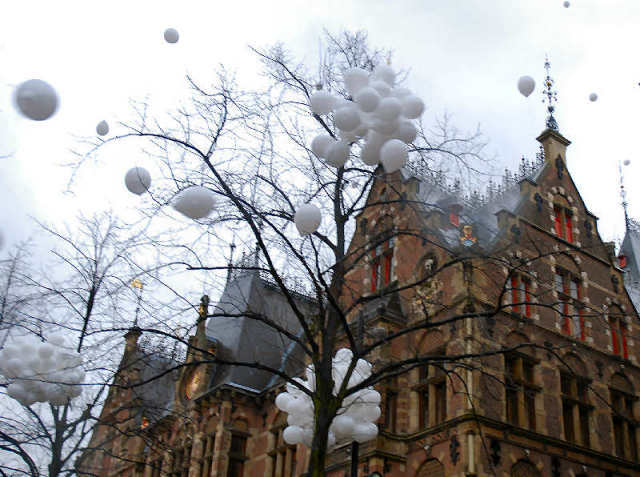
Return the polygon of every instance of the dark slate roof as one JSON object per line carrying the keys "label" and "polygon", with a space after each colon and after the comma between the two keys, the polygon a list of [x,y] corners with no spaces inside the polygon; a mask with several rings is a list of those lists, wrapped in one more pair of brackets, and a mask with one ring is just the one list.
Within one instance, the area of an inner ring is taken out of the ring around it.
{"label": "dark slate roof", "polygon": [[[510,186],[492,197],[475,201],[467,197],[463,197],[459,194],[428,179],[422,179],[416,176],[415,172],[408,169],[402,169],[404,179],[415,178],[421,182],[419,190],[418,200],[424,204],[426,212],[438,210],[448,215],[450,205],[456,204],[462,207],[459,214],[461,225],[469,224],[473,226],[473,235],[478,238],[478,244],[483,248],[491,246],[499,231],[496,214],[503,210],[517,214],[524,199],[520,192],[520,182],[525,179],[535,183],[535,179],[539,177],[545,166],[537,169],[517,182],[513,182]],[[439,230],[443,242],[452,247],[456,247],[460,245],[461,228],[452,228]]]}
{"label": "dark slate roof", "polygon": [[154,352],[137,349],[130,359],[127,367],[134,367],[140,370],[140,382],[146,383],[133,388],[133,400],[139,404],[138,412],[136,418],[138,423],[144,415],[152,424],[170,413],[173,407],[176,385],[180,374],[175,369],[177,362]]}
{"label": "dark slate roof", "polygon": [[[246,316],[252,314],[264,315],[297,336],[301,330],[296,316],[278,287],[253,272],[238,275],[229,280],[213,314],[223,314],[228,316],[214,316],[209,319],[206,326],[206,337],[218,343],[217,351],[222,359],[251,363],[255,362],[277,369],[281,369],[289,374],[301,372],[304,366],[302,351],[295,343],[266,324]],[[243,366],[219,366],[209,387],[225,385],[234,386],[250,392],[262,392],[273,384],[272,373]],[[307,314],[312,312],[313,302],[309,298],[294,293],[297,305]]]}
{"label": "dark slate roof", "polygon": [[637,310],[640,310],[640,224],[632,220],[628,227],[620,250],[627,260],[627,265],[625,268],[625,286],[633,303]]}

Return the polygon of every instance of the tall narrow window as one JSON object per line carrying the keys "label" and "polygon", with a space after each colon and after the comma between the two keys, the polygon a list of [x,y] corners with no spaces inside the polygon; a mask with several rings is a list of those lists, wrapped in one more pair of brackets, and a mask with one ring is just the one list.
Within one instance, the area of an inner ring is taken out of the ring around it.
{"label": "tall narrow window", "polygon": [[562,323],[561,330],[566,334],[578,339],[585,341],[585,335],[584,318],[582,310],[583,307],[581,303],[582,297],[581,287],[579,279],[564,271],[558,271],[555,276],[555,287],[558,297]]}
{"label": "tall narrow window", "polygon": [[[414,388],[418,395],[418,403],[419,407],[418,412],[420,429],[436,426],[444,422],[447,417],[447,402],[446,375],[439,367],[431,365],[423,365],[419,370],[419,382]],[[445,350],[440,348],[430,353],[437,357],[445,354]]]}
{"label": "tall narrow window", "polygon": [[609,314],[609,320],[612,343],[613,353],[626,359],[628,359],[627,337],[627,332],[626,325],[623,320],[624,316],[620,308],[616,306],[610,309]]}
{"label": "tall narrow window", "polygon": [[616,389],[610,389],[612,414],[613,432],[616,454],[619,457],[630,460],[637,461],[638,455],[637,450],[636,431],[637,423],[634,417],[633,408],[635,397],[623,391]]}
{"label": "tall narrow window", "polygon": [[590,433],[589,414],[592,407],[588,401],[588,381],[582,377],[575,376],[567,373],[561,373],[561,387],[563,407],[563,419],[565,439],[570,442],[579,444],[586,447],[590,447]]}
{"label": "tall narrow window", "polygon": [[397,415],[397,401],[398,393],[395,387],[391,388],[387,388],[385,396],[384,422],[384,426],[389,432],[396,433]]}
{"label": "tall narrow window", "polygon": [[243,477],[244,467],[244,463],[246,459],[246,444],[247,438],[241,435],[233,434],[231,438],[231,444],[229,454],[229,460],[227,473],[227,477]]}
{"label": "tall narrow window", "polygon": [[428,381],[429,375],[429,367],[425,365],[419,368],[419,383],[417,389],[419,404],[419,428],[422,429],[429,427],[430,423],[429,416],[429,385]]}
{"label": "tall narrow window", "polygon": [[386,286],[391,282],[393,275],[393,249],[394,245],[393,230],[393,222],[390,216],[383,216],[380,220],[378,225],[380,232],[375,240],[386,239],[371,251],[371,291],[374,292]]}
{"label": "tall narrow window", "polygon": [[200,477],[209,477],[211,470],[213,466],[214,453],[215,439],[215,434],[211,434],[206,437],[204,444],[203,453],[200,469]]}
{"label": "tall narrow window", "polygon": [[574,238],[573,235],[573,228],[572,223],[573,215],[571,211],[564,207],[556,205],[554,208],[554,227],[555,233],[558,237],[562,238],[571,243],[573,243]]}
{"label": "tall narrow window", "polygon": [[527,278],[516,274],[511,276],[511,303],[513,303],[511,308],[513,313],[518,313],[529,318],[531,315],[531,281]]}
{"label": "tall narrow window", "polygon": [[534,370],[535,362],[527,356],[513,353],[505,356],[505,401],[507,422],[517,426],[535,430],[536,426],[535,397],[539,389],[534,382]]}

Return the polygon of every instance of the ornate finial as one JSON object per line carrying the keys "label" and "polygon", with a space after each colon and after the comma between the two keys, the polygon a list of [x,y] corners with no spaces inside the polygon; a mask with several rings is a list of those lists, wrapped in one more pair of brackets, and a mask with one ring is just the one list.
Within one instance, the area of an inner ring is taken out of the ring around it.
{"label": "ornate finial", "polygon": [[137,296],[137,304],[135,312],[134,323],[134,327],[138,327],[138,320],[141,304],[142,294],[144,285],[141,281],[137,279],[132,280],[131,285],[134,289],[135,287],[138,291]]}
{"label": "ornate finial", "polygon": [[550,76],[550,63],[547,56],[545,56],[545,62],[546,76],[544,82],[543,101],[547,103],[547,109],[549,114],[546,121],[547,128],[558,131],[558,124],[553,115],[555,109],[552,103],[557,102],[557,92],[553,89],[554,81]]}
{"label": "ornate finial", "polygon": [[[628,213],[628,202],[626,196],[626,191],[624,185],[624,180],[622,169],[622,164],[620,161],[618,165],[619,170],[620,192],[622,202],[621,202],[624,212],[625,224],[625,228],[627,232],[629,229],[630,221]],[[625,160],[624,163],[625,166],[629,164],[629,160]]]}

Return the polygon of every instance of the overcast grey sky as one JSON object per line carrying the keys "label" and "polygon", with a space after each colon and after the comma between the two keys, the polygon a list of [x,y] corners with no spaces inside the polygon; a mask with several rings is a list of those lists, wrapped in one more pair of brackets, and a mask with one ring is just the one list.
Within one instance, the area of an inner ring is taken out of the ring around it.
{"label": "overcast grey sky", "polygon": [[[219,62],[236,71],[240,83],[250,85],[261,67],[246,45],[263,46],[282,41],[303,58],[315,59],[323,27],[335,33],[341,29],[367,29],[372,43],[395,50],[393,66],[410,70],[408,85],[426,101],[425,121],[447,110],[459,128],[473,129],[479,123],[499,164],[515,168],[522,154],[532,158],[537,150],[536,136],[543,130],[545,113],[540,96],[545,52],[549,55],[558,92],[557,117],[561,132],[573,142],[568,151],[569,168],[590,210],[600,217],[600,230],[606,240],[621,236],[624,230],[617,183],[617,161],[629,158],[632,164],[626,169],[632,214],[640,209],[640,190],[634,186],[640,163],[636,148],[637,112],[640,99],[640,65],[637,52],[640,18],[640,3],[636,0],[572,0],[570,8],[563,8],[563,0],[544,0],[298,1],[120,1],[98,2],[86,1],[53,1],[7,2],[0,17],[0,155],[13,151],[13,158],[0,160],[0,227],[10,243],[27,236],[27,215],[49,220],[72,219],[79,209],[134,208],[138,199],[124,190],[123,173],[134,164],[143,165],[148,161],[133,150],[109,149],[102,152],[102,166],[83,170],[75,196],[63,195],[70,171],[59,166],[69,159],[69,148],[78,148],[73,136],[94,135],[97,122],[105,118],[117,133],[116,120],[130,117],[129,99],[149,96],[156,106],[169,109],[186,97],[184,77],[186,71],[205,83]],[[29,78],[41,78],[55,87],[61,98],[60,110],[51,120],[39,123],[20,118],[11,105],[11,93],[16,85]],[[527,100],[516,91],[517,78],[529,74],[537,80],[536,90]],[[168,26],[178,29],[181,38],[175,46],[164,43],[163,32]],[[595,104],[588,100],[589,93],[596,92],[600,99]]]}

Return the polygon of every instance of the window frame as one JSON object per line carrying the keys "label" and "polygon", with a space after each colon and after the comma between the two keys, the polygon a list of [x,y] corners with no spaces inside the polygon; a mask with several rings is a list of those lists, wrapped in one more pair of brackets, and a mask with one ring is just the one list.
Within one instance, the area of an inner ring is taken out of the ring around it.
{"label": "window frame", "polygon": [[575,339],[582,341],[586,341],[585,325],[583,309],[583,291],[582,280],[577,276],[561,268],[556,268],[554,274],[554,288],[558,297],[558,304],[561,308],[560,314],[562,321],[561,327],[562,333]]}
{"label": "window frame", "polygon": [[636,430],[639,424],[635,417],[634,406],[637,397],[622,390],[610,387],[612,431],[614,442],[614,451],[618,457],[638,463],[638,443],[636,437]]}
{"label": "window frame", "polygon": [[371,251],[371,272],[370,276],[371,284],[371,292],[374,293],[388,286],[392,281],[394,271],[393,268],[394,240],[393,236],[375,247]]}
{"label": "window frame", "polygon": [[540,362],[536,359],[524,354],[516,352],[504,353],[505,412],[506,422],[513,425],[535,431],[537,426],[535,408],[536,396],[541,387],[535,384],[535,366]]}
{"label": "window frame", "polygon": [[510,286],[511,312],[527,318],[531,318],[531,311],[532,279],[521,273],[513,273],[510,278]]}
{"label": "window frame", "polygon": [[609,329],[611,337],[612,349],[613,354],[624,359],[629,359],[628,346],[628,342],[627,338],[628,334],[627,324],[624,319],[625,315],[619,307],[615,305],[615,308],[620,311],[614,314],[610,312],[611,308],[607,310]]}
{"label": "window frame", "polygon": [[554,204],[553,208],[554,228],[556,236],[570,243],[574,244],[573,218],[573,211],[559,204]]}
{"label": "window frame", "polygon": [[565,434],[565,440],[572,443],[586,447],[591,447],[591,443],[590,430],[591,432],[590,418],[591,412],[594,408],[588,400],[588,387],[591,381],[587,378],[575,375],[567,372],[561,371],[560,375],[561,383],[561,392],[563,416],[563,427]]}

